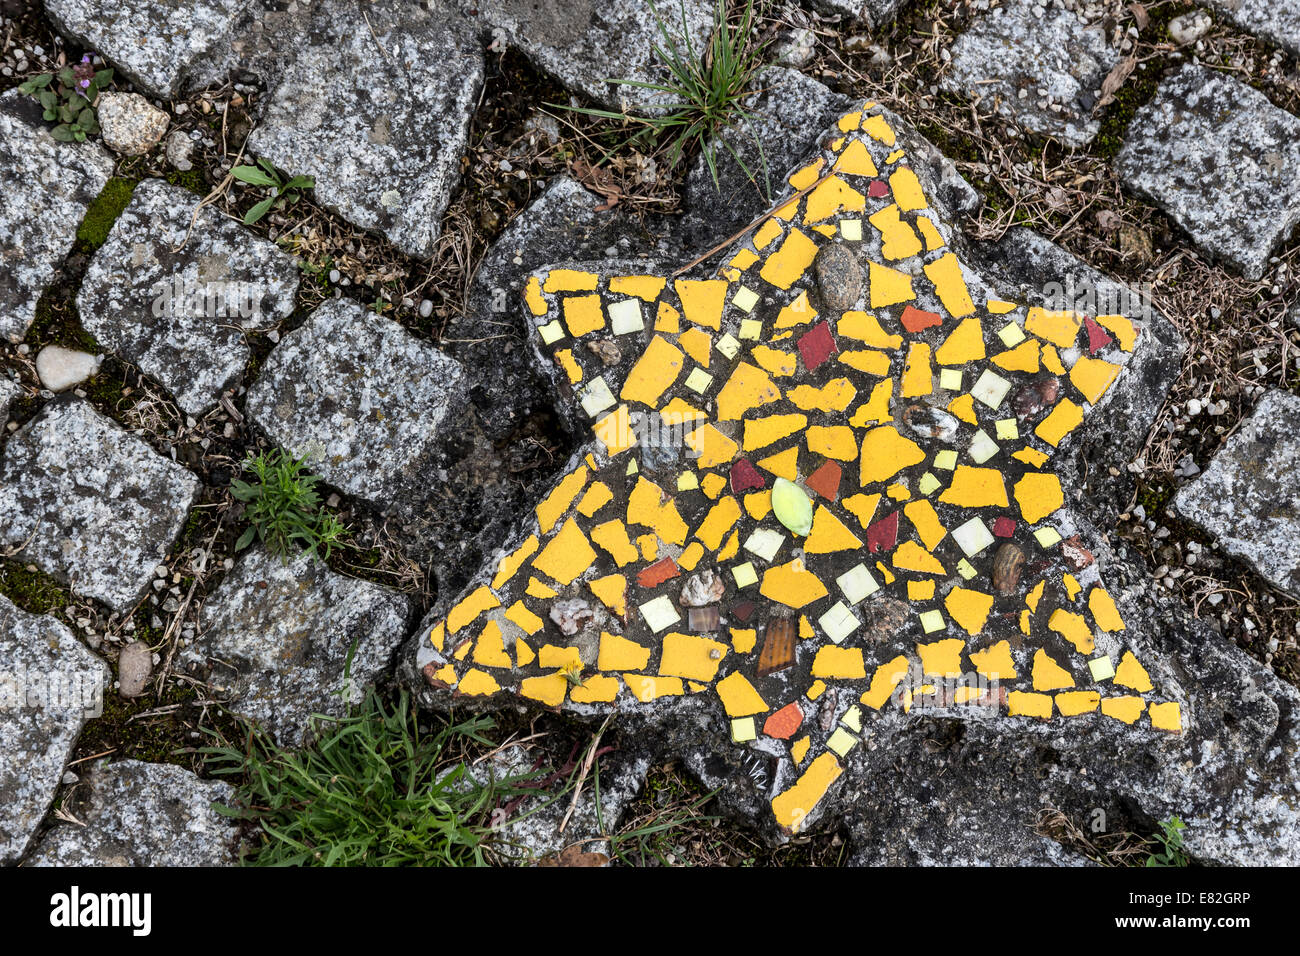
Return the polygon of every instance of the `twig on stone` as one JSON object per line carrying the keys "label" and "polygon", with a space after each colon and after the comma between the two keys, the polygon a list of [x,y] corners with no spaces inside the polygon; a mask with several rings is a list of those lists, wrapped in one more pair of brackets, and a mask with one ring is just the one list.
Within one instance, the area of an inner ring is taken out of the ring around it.
{"label": "twig on stone", "polygon": [[613,712],[610,713],[594,736],[579,771],[572,799],[568,808],[560,824],[557,833],[563,834],[578,804],[586,777],[589,773],[600,750],[599,745],[602,737],[613,717]]}

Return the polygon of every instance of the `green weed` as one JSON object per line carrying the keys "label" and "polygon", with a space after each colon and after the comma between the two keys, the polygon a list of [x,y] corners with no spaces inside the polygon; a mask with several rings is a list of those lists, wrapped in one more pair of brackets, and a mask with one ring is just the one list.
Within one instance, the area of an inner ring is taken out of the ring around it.
{"label": "green weed", "polygon": [[287,561],[299,546],[315,557],[327,560],[335,548],[345,546],[346,529],[336,516],[322,508],[316,486],[321,478],[307,472],[303,462],[278,449],[250,457],[244,463],[244,469],[254,475],[253,483],[235,479],[231,484],[231,496],[246,504],[246,516],[251,524],[236,542],[237,551],[246,548],[257,538],[270,550]]}

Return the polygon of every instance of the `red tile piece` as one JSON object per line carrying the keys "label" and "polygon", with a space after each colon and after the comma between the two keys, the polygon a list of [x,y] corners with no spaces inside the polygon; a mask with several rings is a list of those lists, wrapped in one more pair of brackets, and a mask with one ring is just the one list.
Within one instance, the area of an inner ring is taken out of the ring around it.
{"label": "red tile piece", "polygon": [[868,185],[868,196],[872,198],[881,198],[888,195],[889,191],[889,187],[883,180],[875,179]]}
{"label": "red tile piece", "polygon": [[731,613],[742,623],[746,623],[753,614],[755,607],[754,603],[750,601],[743,601],[731,606]]}
{"label": "red tile piece", "polygon": [[824,320],[815,325],[798,339],[797,345],[807,370],[814,370],[838,350],[828,322]]}
{"label": "red tile piece", "polygon": [[755,467],[746,459],[736,460],[730,471],[730,481],[733,492],[738,494],[751,490],[763,489],[765,485],[765,480]]}
{"label": "red tile piece", "polygon": [[900,318],[901,323],[909,333],[915,333],[927,328],[942,324],[942,317],[938,314],[918,309],[909,305],[904,307],[904,310]]}
{"label": "red tile piece", "polygon": [[806,486],[810,488],[820,496],[832,502],[837,501],[842,474],[842,468],[837,462],[828,460],[811,474],[805,481]]}
{"label": "red tile piece", "polygon": [[671,557],[666,556],[640,571],[637,576],[637,583],[643,588],[653,588],[672,578],[679,576],[680,572],[678,567]]}
{"label": "red tile piece", "polygon": [[1084,321],[1088,336],[1088,347],[1090,355],[1094,355],[1099,351],[1113,342],[1112,337],[1091,317],[1085,317]]}
{"label": "red tile piece", "polygon": [[1011,537],[1014,533],[1016,526],[1015,520],[1007,516],[999,516],[994,520],[992,529],[993,533],[996,537],[1005,538]]}
{"label": "red tile piece", "polygon": [[873,523],[867,530],[867,547],[870,553],[876,553],[883,550],[888,551],[893,549],[897,541],[899,521],[899,512],[895,511],[889,515]]}
{"label": "red tile piece", "polygon": [[763,733],[768,736],[783,740],[788,739],[796,733],[802,724],[804,716],[797,702],[792,702],[769,716],[763,725]]}

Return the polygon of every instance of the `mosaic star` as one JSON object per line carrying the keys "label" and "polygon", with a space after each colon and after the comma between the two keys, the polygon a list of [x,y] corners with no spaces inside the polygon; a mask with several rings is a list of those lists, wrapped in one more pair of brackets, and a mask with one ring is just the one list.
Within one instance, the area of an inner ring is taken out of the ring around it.
{"label": "mosaic star", "polygon": [[1141,325],[1119,314],[1095,317],[1003,302],[962,266],[885,116],[869,104],[842,118],[820,154],[790,175],[783,204],[743,239],[717,274],[700,279],[555,266],[529,277],[524,302],[540,342],[592,426],[592,439],[574,469],[558,479],[509,543],[431,629],[423,674],[432,686],[469,698],[505,694],[587,714],[658,706],[685,695],[708,695],[734,744],[778,758],[771,807],[778,825],[797,832],[883,714],[927,708],[1012,721],[1114,720],[1151,733],[1182,731],[1180,704],[1163,696],[1124,639],[1125,623],[1101,579],[1097,562],[1069,533],[1064,491],[1048,460],[1113,384],[1142,337]]}

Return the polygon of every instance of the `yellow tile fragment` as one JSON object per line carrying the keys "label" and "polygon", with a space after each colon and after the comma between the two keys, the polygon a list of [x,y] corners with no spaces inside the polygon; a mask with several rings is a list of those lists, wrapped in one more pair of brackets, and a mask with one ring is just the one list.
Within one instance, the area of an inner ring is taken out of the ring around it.
{"label": "yellow tile fragment", "polygon": [[1181,734],[1182,726],[1180,705],[1176,702],[1152,703],[1147,710],[1153,728]]}
{"label": "yellow tile fragment", "polygon": [[717,417],[719,421],[738,420],[751,410],[780,399],[780,392],[766,371],[745,362],[740,361],[717,396]]}
{"label": "yellow tile fragment", "polygon": [[620,519],[613,519],[591,528],[590,539],[612,557],[618,568],[640,560],[639,551],[629,538],[626,527]]}
{"label": "yellow tile fragment", "polygon": [[874,348],[892,350],[899,349],[904,341],[901,335],[887,333],[881,326],[878,319],[870,313],[856,310],[843,313],[836,326],[838,335],[855,339]]}
{"label": "yellow tile fragment", "polygon": [[[770,254],[758,274],[771,285],[786,291],[804,275],[817,253],[818,245],[805,234],[796,228],[792,228],[776,251]],[[828,184],[829,181],[809,196],[809,200]]]}
{"label": "yellow tile fragment", "polygon": [[931,349],[928,344],[921,342],[914,342],[910,344],[901,381],[900,396],[906,398],[924,396],[933,393],[933,371],[931,365]]}
{"label": "yellow tile fragment", "polygon": [[806,569],[801,559],[796,559],[784,564],[765,569],[760,589],[761,595],[797,610],[802,608],[826,596],[828,592],[818,577]]}
{"label": "yellow tile fragment", "polygon": [[1129,725],[1134,724],[1145,708],[1146,703],[1140,696],[1129,695],[1102,699],[1100,703],[1101,712],[1105,715]]}
{"label": "yellow tile fragment", "polygon": [[457,687],[457,692],[467,696],[488,696],[494,694],[500,690],[500,686],[492,675],[477,668],[470,668],[462,678]]}
{"label": "yellow tile fragment", "polygon": [[1083,421],[1083,408],[1066,397],[1062,397],[1047,416],[1035,427],[1035,433],[1041,440],[1055,447],[1076,427]]}
{"label": "yellow tile fragment", "polygon": [[913,300],[915,296],[912,285],[912,275],[899,271],[869,260],[869,301],[872,309],[876,309]]}
{"label": "yellow tile fragment", "polygon": [[582,704],[609,703],[616,699],[620,686],[618,678],[613,676],[600,674],[587,677],[581,685],[574,686],[569,689],[569,698],[573,703]]}
{"label": "yellow tile fragment", "polygon": [[946,575],[946,570],[941,563],[928,551],[915,542],[905,541],[898,545],[893,554],[892,561],[895,568],[926,574]]}
{"label": "yellow tile fragment", "polygon": [[792,328],[809,323],[819,315],[810,303],[807,291],[803,289],[795,299],[781,309],[774,326],[775,330],[780,330]]}
{"label": "yellow tile fragment", "polygon": [[683,366],[683,351],[660,335],[655,335],[629,373],[621,389],[620,398],[626,401],[640,403],[655,409],[664,391],[675,382]]}
{"label": "yellow tile fragment", "polygon": [[944,307],[954,318],[960,319],[972,314],[975,310],[964,279],[959,261],[954,253],[948,252],[924,266],[923,271],[934,285],[936,293]]}
{"label": "yellow tile fragment", "polygon": [[711,424],[706,424],[696,428],[685,436],[686,443],[696,454],[696,465],[700,468],[711,468],[731,462],[739,452],[739,446],[732,440]]}
{"label": "yellow tile fragment", "polygon": [[961,587],[953,587],[944,599],[945,607],[953,620],[971,636],[977,635],[982,631],[993,605],[993,596],[980,591]]}
{"label": "yellow tile fragment", "polygon": [[720,329],[722,314],[729,286],[728,281],[719,279],[699,280],[680,279],[675,281],[674,287],[682,306],[682,313],[688,321],[716,330]]}
{"label": "yellow tile fragment", "polygon": [[505,617],[521,629],[525,634],[532,636],[542,629],[544,625],[542,619],[530,610],[521,599],[514,602],[505,613]]}
{"label": "yellow tile fragment", "polygon": [[622,678],[630,693],[640,702],[647,703],[663,697],[681,696],[686,692],[681,678],[633,674],[623,674]]}
{"label": "yellow tile fragment", "polygon": [[1004,681],[1013,679],[1018,676],[1011,653],[1009,640],[1001,640],[980,651],[970,652],[969,658],[975,671],[991,681]]}
{"label": "yellow tile fragment", "polygon": [[724,537],[733,527],[740,516],[740,507],[735,498],[728,495],[719,500],[711,509],[694,534],[709,550],[716,551],[720,546]]}
{"label": "yellow tile fragment", "polygon": [[1095,405],[1109,388],[1121,370],[1121,366],[1099,359],[1081,356],[1076,361],[1070,372],[1070,381],[1089,402]]}
{"label": "yellow tile fragment", "polygon": [[535,534],[530,536],[514,551],[500,559],[491,586],[493,590],[498,590],[513,577],[526,560],[539,549],[539,541]]}
{"label": "yellow tile fragment", "polygon": [[1052,695],[1019,691],[1011,691],[1008,696],[1008,716],[1025,716],[1046,719],[1052,717],[1053,701]]}
{"label": "yellow tile fragment", "polygon": [[763,345],[757,345],[750,351],[756,363],[771,375],[775,377],[788,377],[794,374],[797,368],[797,357],[792,353],[786,352]]}
{"label": "yellow tile fragment", "polygon": [[1088,607],[1097,626],[1108,632],[1115,632],[1125,630],[1125,624],[1119,613],[1113,598],[1102,585],[1095,585],[1090,591],[1088,597]]}
{"label": "yellow tile fragment", "polygon": [[844,770],[831,752],[824,752],[814,759],[795,784],[772,799],[772,807],[775,818],[779,825],[794,833],[799,831],[808,815]]}
{"label": "yellow tile fragment", "polygon": [[745,420],[743,429],[742,446],[746,452],[762,448],[788,437],[806,428],[808,420],[806,415],[798,413],[769,415],[761,418],[753,418]]}
{"label": "yellow tile fragment", "polygon": [[869,689],[861,695],[859,702],[878,711],[888,701],[898,683],[909,673],[910,664],[906,656],[901,655],[879,666],[873,674]]}
{"label": "yellow tile fragment", "polygon": [[498,598],[488,586],[481,585],[463,599],[450,610],[446,618],[447,632],[453,635],[474,621],[484,612],[500,606]]}
{"label": "yellow tile fragment", "polygon": [[811,530],[802,545],[806,554],[824,554],[857,549],[862,547],[862,543],[835,514],[823,505],[819,505],[816,509]]}
{"label": "yellow tile fragment", "polygon": [[548,310],[546,301],[543,297],[539,278],[535,275],[529,278],[525,287],[525,299],[530,311],[533,316],[540,317],[546,314]]}
{"label": "yellow tile fragment", "polygon": [[549,534],[559,520],[570,507],[585,485],[589,474],[588,467],[582,465],[561,479],[534,510],[542,535]]}
{"label": "yellow tile fragment", "polygon": [[767,712],[770,708],[759,693],[740,671],[736,671],[716,683],[715,689],[723,705],[724,710],[728,717],[744,717]]}
{"label": "yellow tile fragment", "polygon": [[843,425],[823,426],[809,426],[805,433],[805,437],[808,449],[812,453],[840,461],[851,461],[857,457],[858,449],[857,443],[853,430],[848,426]]}
{"label": "yellow tile fragment", "polygon": [[965,640],[953,638],[915,645],[921,661],[923,675],[928,676],[951,677],[961,676],[962,670],[961,655],[965,645]]}
{"label": "yellow tile fragment", "polygon": [[865,669],[862,649],[857,647],[843,647],[828,643],[817,650],[810,672],[814,678],[852,680],[865,678]]}
{"label": "yellow tile fragment", "polygon": [[1125,651],[1116,669],[1114,683],[1144,693],[1149,692],[1154,688],[1147,672],[1131,651]]}
{"label": "yellow tile fragment", "polygon": [[1096,322],[1113,335],[1122,351],[1131,353],[1136,342],[1137,332],[1132,322],[1124,316],[1117,314],[1113,315],[1098,316]]}
{"label": "yellow tile fragment", "polygon": [[864,373],[879,377],[884,377],[889,375],[891,363],[890,356],[883,352],[872,350],[848,350],[838,354],[837,358],[839,362]]}
{"label": "yellow tile fragment", "polygon": [[601,632],[596,669],[603,671],[639,671],[645,668],[651,656],[651,649],[624,637],[606,632]]}
{"label": "yellow tile fragment", "polygon": [[1060,634],[1075,647],[1079,653],[1087,655],[1093,652],[1095,644],[1091,629],[1082,615],[1058,607],[1052,614],[1048,622],[1048,628]]}
{"label": "yellow tile fragment", "polygon": [[1063,493],[1056,475],[1049,473],[1030,472],[1023,475],[1013,488],[1013,492],[1025,521],[1030,524],[1034,524],[1058,510],[1064,503]]}
{"label": "yellow tile fragment", "polygon": [[725,643],[704,637],[673,632],[666,635],[663,639],[659,671],[660,676],[684,678],[708,683],[714,680],[718,668],[730,649]]}
{"label": "yellow tile fragment", "polygon": [[947,533],[946,529],[940,520],[933,506],[928,500],[920,499],[911,502],[904,506],[903,510],[905,515],[913,525],[924,546],[931,551],[940,543]]}
{"label": "yellow tile fragment", "polygon": [[646,302],[652,302],[661,294],[666,285],[666,279],[662,277],[649,275],[617,276],[611,278],[609,284],[610,292],[617,295],[624,295],[637,297]]}
{"label": "yellow tile fragment", "polygon": [[872,429],[863,437],[859,471],[860,484],[864,487],[875,482],[885,482],[904,468],[917,464],[925,460],[925,453],[915,442],[903,436],[891,425],[884,425]]}
{"label": "yellow tile fragment", "polygon": [[573,519],[569,518],[533,562],[535,568],[561,584],[567,585],[587,570],[595,559],[596,554],[589,544],[586,536]]}
{"label": "yellow tile fragment", "polygon": [[1035,306],[1028,309],[1025,325],[1026,331],[1056,346],[1068,348],[1074,345],[1078,335],[1082,317],[1073,311],[1051,311]]}
{"label": "yellow tile fragment", "polygon": [[1071,673],[1056,662],[1044,649],[1040,648],[1034,654],[1031,673],[1034,691],[1048,691],[1075,687],[1075,682]]}
{"label": "yellow tile fragment", "polygon": [[613,495],[607,485],[600,481],[594,481],[587,490],[578,504],[577,510],[582,515],[589,518],[593,516],[607,503],[612,499]]}
{"label": "yellow tile fragment", "polygon": [[1007,507],[1009,503],[1002,473],[998,469],[977,467],[958,463],[949,486],[937,499],[942,503],[968,508]]}
{"label": "yellow tile fragment", "polygon": [[1096,711],[1100,703],[1100,694],[1095,691],[1071,691],[1055,694],[1055,702],[1058,710],[1062,716],[1075,716]]}
{"label": "yellow tile fragment", "polygon": [[820,411],[826,413],[842,412],[847,409],[856,396],[856,388],[848,378],[834,378],[821,387],[804,384],[793,389],[786,395],[790,402],[797,407],[806,411]]}
{"label": "yellow tile fragment", "polygon": [[798,481],[798,465],[799,447],[796,445],[779,453],[765,457],[756,462],[757,467],[761,468],[777,476],[792,481]]}
{"label": "yellow tile fragment", "polygon": [[565,322],[570,334],[576,338],[605,327],[606,323],[601,298],[598,294],[587,296],[569,296],[562,301],[562,309]]}
{"label": "yellow tile fragment", "polygon": [[949,366],[962,365],[985,358],[986,352],[981,322],[977,316],[970,316],[961,321],[935,351],[935,359],[939,364]]}

